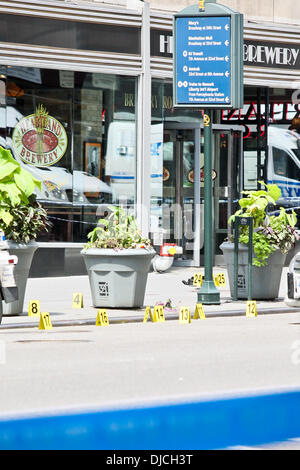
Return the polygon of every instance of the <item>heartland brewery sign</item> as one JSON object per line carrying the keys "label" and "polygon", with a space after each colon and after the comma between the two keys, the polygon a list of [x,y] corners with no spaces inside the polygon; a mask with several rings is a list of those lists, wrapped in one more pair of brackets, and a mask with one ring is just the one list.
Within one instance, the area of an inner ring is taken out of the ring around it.
{"label": "heartland brewery sign", "polygon": [[66,151],[67,147],[67,136],[64,128],[59,121],[49,115],[43,105],[39,105],[36,110],[35,114],[27,116],[21,119],[15,127],[13,132],[12,139],[14,148],[18,156],[26,163],[39,167],[50,166],[56,163],[62,158]]}
{"label": "heartland brewery sign", "polygon": [[282,68],[286,68],[300,70],[300,48],[299,44],[269,43],[263,43],[259,41],[250,41],[244,40],[244,64],[249,65],[265,67]]}
{"label": "heartland brewery sign", "polygon": [[[299,43],[280,43],[244,40],[244,65],[260,67],[281,68],[300,70],[300,48]],[[172,33],[167,33],[161,30],[151,30],[151,56],[157,56],[172,57],[173,53],[173,48]]]}

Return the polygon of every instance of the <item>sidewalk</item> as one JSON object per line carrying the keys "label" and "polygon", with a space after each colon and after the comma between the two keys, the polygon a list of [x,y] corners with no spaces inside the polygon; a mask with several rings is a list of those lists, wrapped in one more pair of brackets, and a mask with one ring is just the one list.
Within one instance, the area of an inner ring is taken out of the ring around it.
{"label": "sidewalk", "polygon": [[[32,327],[38,326],[39,320],[38,318],[28,316],[28,309],[30,300],[40,300],[41,312],[49,312],[53,326],[82,325],[95,325],[98,309],[92,306],[92,302],[88,276],[79,276],[44,278],[32,278],[28,279],[24,303],[24,311],[22,315],[3,316],[0,329]],[[197,299],[197,287],[183,285],[182,280],[187,280],[197,272],[204,274],[204,268],[171,267],[166,273],[160,274],[152,272],[149,273],[144,302],[144,307],[137,309],[118,309],[106,308],[110,323],[131,322],[139,322],[143,320],[146,306],[152,306],[163,301],[164,305],[170,298],[173,307],[189,306],[193,315]],[[219,287],[221,300],[221,305],[204,305],[204,310],[206,317],[231,316],[246,315],[246,301],[233,302],[230,295],[227,272],[225,267],[219,266],[214,268],[214,274],[221,272],[225,273],[227,286]],[[290,307],[284,301],[287,291],[286,273],[288,268],[284,268],[280,288],[279,298],[273,301],[257,301],[257,307],[258,315],[263,314],[293,312],[298,313],[300,308]],[[79,292],[83,294],[84,307],[80,309],[72,309],[72,300],[74,292]],[[165,309],[165,320],[178,319],[178,312],[173,313]]]}

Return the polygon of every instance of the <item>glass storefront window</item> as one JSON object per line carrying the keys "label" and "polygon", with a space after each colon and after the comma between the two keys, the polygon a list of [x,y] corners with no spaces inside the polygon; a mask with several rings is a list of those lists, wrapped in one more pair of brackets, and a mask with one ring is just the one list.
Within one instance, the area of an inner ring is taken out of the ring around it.
{"label": "glass storefront window", "polygon": [[266,166],[266,178],[268,183],[275,183],[281,188],[282,197],[278,202],[278,206],[283,206],[288,210],[294,208],[298,218],[298,228],[300,225],[300,163],[299,157],[300,147],[300,105],[295,96],[294,90],[274,89],[270,89],[270,125],[268,129],[268,160]]}
{"label": "glass storefront window", "polygon": [[[300,152],[300,105],[297,98],[299,92],[290,89],[245,87],[245,106],[240,110],[222,112],[222,122],[243,125],[244,131],[243,141],[244,147],[244,189],[251,190],[260,188],[259,180],[263,180],[267,183],[275,183],[280,187],[282,196],[278,204],[288,209],[295,208],[299,217],[300,213],[300,162],[299,158]],[[298,227],[300,224],[300,220],[298,216]]]}
{"label": "glass storefront window", "polygon": [[[53,224],[52,229],[48,234],[43,234],[41,240],[62,241],[86,241],[87,233],[96,226],[97,220],[107,209],[107,205],[118,204],[133,206],[136,200],[136,129],[135,114],[136,78],[113,75],[16,67],[1,67],[1,73],[5,80],[6,97],[1,106],[1,146],[10,148],[15,158],[38,178],[42,181],[42,190],[37,193],[38,198],[46,208]],[[128,109],[129,99],[131,105]]]}
{"label": "glass storefront window", "polygon": [[[178,137],[178,133],[167,128],[167,124],[182,123],[199,123],[202,118],[202,111],[185,108],[174,108],[172,82],[164,80],[152,79],[152,116],[151,137],[152,149],[159,146],[160,151],[155,155],[151,151],[151,163],[152,167],[151,176],[151,232],[154,244],[160,245],[163,241],[181,243],[182,239],[186,242],[184,246],[188,246],[189,239],[181,233],[184,229],[191,238],[193,221],[189,215],[193,212],[189,209],[193,203],[193,178],[192,174],[194,169],[194,136],[187,131],[184,135]],[[177,137],[183,141],[180,147],[176,144]],[[188,207],[187,214],[183,210],[184,205]],[[183,191],[179,193],[179,186],[183,186]],[[183,217],[178,214],[182,211],[184,212]],[[186,225],[190,226],[187,231]]]}

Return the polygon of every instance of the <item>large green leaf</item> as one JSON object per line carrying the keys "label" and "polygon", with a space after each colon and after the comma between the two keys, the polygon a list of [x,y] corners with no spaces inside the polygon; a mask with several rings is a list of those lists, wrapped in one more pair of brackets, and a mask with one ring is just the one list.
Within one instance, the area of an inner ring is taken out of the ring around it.
{"label": "large green leaf", "polygon": [[14,159],[9,150],[6,150],[0,146],[0,181],[9,175],[10,175],[19,167],[19,163]]}
{"label": "large green leaf", "polygon": [[14,163],[16,165],[14,166],[19,166],[19,164],[14,158],[11,153],[11,151],[0,146],[0,167],[6,162]]}
{"label": "large green leaf", "polygon": [[239,206],[243,208],[248,206],[252,204],[253,203],[253,199],[251,198],[243,198],[239,200]]}
{"label": "large green leaf", "polygon": [[16,182],[10,181],[12,182],[7,182],[3,185],[0,181],[0,191],[4,192],[12,205],[15,206],[18,204],[20,204],[22,200],[24,200],[22,197],[22,193],[18,187],[15,183]]}
{"label": "large green leaf", "polygon": [[273,199],[275,203],[280,198],[282,194],[280,188],[275,184],[268,184],[267,186],[268,188],[269,194]]}
{"label": "large green leaf", "polygon": [[35,178],[33,178],[33,183],[34,181],[35,186],[39,188],[40,191],[42,187],[42,181]]}
{"label": "large green leaf", "polygon": [[267,198],[259,198],[251,205],[250,209],[252,210],[256,208],[257,208],[262,211],[267,207],[268,203],[268,202]]}
{"label": "large green leaf", "polygon": [[0,209],[0,219],[1,221],[2,219],[6,226],[10,225],[13,219],[13,217],[9,212],[4,209]]}
{"label": "large green leaf", "polygon": [[275,184],[266,184],[262,181],[259,181],[260,184],[265,186],[268,190],[269,195],[273,198],[274,202],[275,202],[280,198],[282,194],[280,188]]}
{"label": "large green leaf", "polygon": [[15,181],[19,189],[23,191],[28,198],[34,191],[35,187],[35,181],[36,181],[30,173],[22,168],[20,168],[15,172],[14,177]]}
{"label": "large green leaf", "polygon": [[6,162],[0,166],[0,181],[7,177],[7,176],[12,175],[17,168],[17,166],[10,162]]}

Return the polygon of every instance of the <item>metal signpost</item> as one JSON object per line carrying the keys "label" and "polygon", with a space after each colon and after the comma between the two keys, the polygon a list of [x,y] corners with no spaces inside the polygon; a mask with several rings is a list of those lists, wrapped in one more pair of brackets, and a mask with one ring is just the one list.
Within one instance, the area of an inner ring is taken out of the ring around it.
{"label": "metal signpost", "polygon": [[174,65],[173,84],[174,106],[199,108],[204,110],[204,253],[205,277],[202,286],[198,292],[198,302],[205,304],[220,304],[220,294],[213,281],[212,211],[212,109],[235,109],[243,107],[243,15],[228,7],[215,3],[215,0],[199,0],[199,4],[188,7],[174,15],[173,27],[174,47]]}

